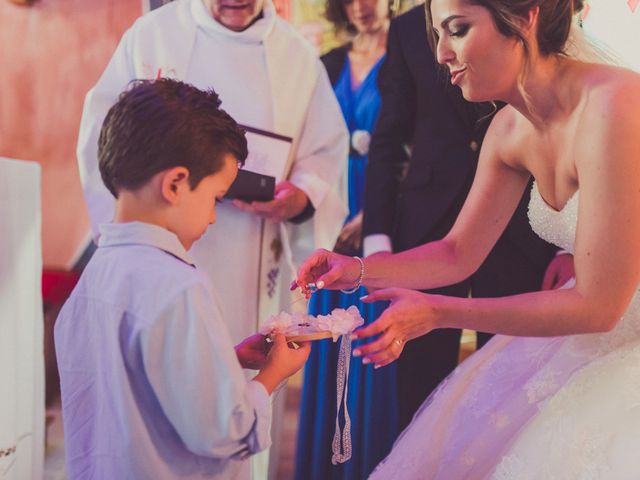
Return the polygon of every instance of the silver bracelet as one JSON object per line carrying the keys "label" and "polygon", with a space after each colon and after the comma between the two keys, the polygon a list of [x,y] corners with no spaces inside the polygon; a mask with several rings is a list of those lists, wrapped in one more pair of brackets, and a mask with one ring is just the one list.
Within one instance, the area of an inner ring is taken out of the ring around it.
{"label": "silver bracelet", "polygon": [[354,293],[359,289],[362,284],[362,282],[364,275],[364,269],[365,271],[363,259],[357,256],[352,257],[355,258],[360,264],[360,271],[359,276],[354,287],[350,289],[341,289],[340,291],[345,294],[350,294]]}

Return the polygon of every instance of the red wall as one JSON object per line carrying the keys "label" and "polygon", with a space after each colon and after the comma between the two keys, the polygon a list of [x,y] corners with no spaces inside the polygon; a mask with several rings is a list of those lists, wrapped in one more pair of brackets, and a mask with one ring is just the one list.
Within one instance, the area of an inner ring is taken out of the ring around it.
{"label": "red wall", "polygon": [[42,166],[43,230],[43,253],[45,266],[68,268],[89,232],[87,213],[79,181],[75,152],[79,124],[84,96],[101,74],[125,29],[140,15],[142,0],[39,0],[32,7],[14,5],[7,0],[0,0],[0,156],[38,161]]}

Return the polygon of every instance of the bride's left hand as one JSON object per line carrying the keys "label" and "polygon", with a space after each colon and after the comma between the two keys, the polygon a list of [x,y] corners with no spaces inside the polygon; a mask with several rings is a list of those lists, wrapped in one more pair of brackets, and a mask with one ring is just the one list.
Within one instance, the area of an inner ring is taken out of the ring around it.
{"label": "bride's left hand", "polygon": [[381,334],[376,340],[365,345],[358,346],[353,352],[353,356],[362,356],[363,363],[373,363],[375,368],[381,367],[393,362],[400,356],[406,342],[423,335],[436,328],[438,299],[443,297],[423,293],[412,290],[397,288],[376,290],[362,299],[366,304],[378,301],[391,301],[390,305],[375,322],[354,332],[353,338],[362,339]]}

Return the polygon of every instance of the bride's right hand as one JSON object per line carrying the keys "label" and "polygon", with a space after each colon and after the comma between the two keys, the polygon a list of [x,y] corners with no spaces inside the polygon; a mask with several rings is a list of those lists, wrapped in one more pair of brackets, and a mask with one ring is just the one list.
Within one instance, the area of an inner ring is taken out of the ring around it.
{"label": "bride's right hand", "polygon": [[303,263],[299,269],[297,279],[292,282],[291,286],[291,290],[295,290],[299,286],[304,295],[308,297],[312,293],[309,288],[309,284],[315,284],[318,289],[348,289],[354,287],[360,275],[360,262],[353,257],[343,255],[328,251],[324,249],[319,249],[309,256]]}

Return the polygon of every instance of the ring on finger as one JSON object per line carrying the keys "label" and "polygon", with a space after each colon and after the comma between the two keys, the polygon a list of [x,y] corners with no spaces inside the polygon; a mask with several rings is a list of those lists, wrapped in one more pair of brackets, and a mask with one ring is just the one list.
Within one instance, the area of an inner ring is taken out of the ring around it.
{"label": "ring on finger", "polygon": [[402,347],[403,341],[402,339],[397,338],[391,343],[399,348],[401,348]]}

